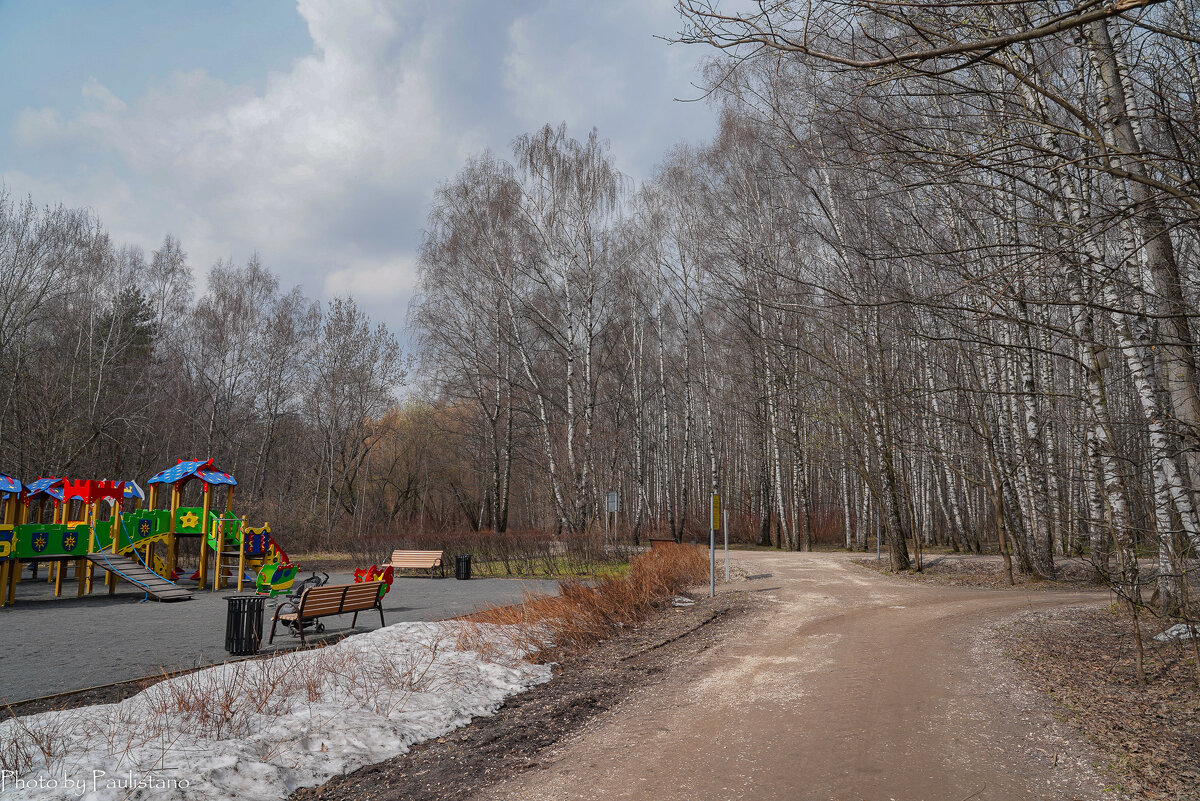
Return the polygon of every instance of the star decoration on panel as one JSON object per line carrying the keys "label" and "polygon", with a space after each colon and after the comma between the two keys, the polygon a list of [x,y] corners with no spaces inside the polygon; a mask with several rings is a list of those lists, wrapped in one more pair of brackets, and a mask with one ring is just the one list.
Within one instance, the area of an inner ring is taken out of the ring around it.
{"label": "star decoration on panel", "polygon": [[42,531],[34,534],[31,544],[32,550],[36,553],[41,553],[45,551],[48,543],[48,535]]}
{"label": "star decoration on panel", "polygon": [[73,532],[69,531],[63,534],[62,539],[62,547],[64,552],[69,552],[73,551],[78,543],[77,535]]}
{"label": "star decoration on panel", "polygon": [[180,526],[186,529],[191,529],[197,527],[199,523],[199,517],[193,512],[188,512],[179,518]]}
{"label": "star decoration on panel", "polygon": [[152,522],[148,519],[140,519],[138,523],[138,529],[139,537],[143,538],[149,536],[152,530]]}

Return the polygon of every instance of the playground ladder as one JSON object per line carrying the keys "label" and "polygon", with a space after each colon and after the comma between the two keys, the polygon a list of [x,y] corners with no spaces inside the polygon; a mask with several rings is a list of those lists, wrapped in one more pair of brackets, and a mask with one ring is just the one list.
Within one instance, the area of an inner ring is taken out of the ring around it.
{"label": "playground ladder", "polygon": [[117,578],[127,580],[144,590],[158,601],[173,601],[188,600],[193,597],[190,591],[177,585],[145,567],[138,562],[130,558],[109,553],[92,553],[87,555],[87,559],[101,568],[115,573]]}

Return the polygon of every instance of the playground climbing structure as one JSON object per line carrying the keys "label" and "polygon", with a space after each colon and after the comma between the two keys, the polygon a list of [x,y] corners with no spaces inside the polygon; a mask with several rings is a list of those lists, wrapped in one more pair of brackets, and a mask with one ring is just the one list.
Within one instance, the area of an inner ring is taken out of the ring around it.
{"label": "playground climbing structure", "polygon": [[[111,595],[121,579],[135,585],[157,600],[184,600],[192,593],[178,584],[178,543],[185,538],[200,538],[199,588],[219,589],[234,577],[238,588],[268,566],[287,563],[287,555],[271,536],[269,523],[253,528],[233,513],[234,476],[213,466],[212,459],[181,461],[148,480],[148,495],[133,481],[81,480],[66,478],[41,478],[25,486],[12,476],[0,475],[0,606],[12,603],[25,566],[29,564],[34,581],[40,564],[47,566],[47,580],[55,584],[55,596],[61,595],[68,570],[73,567],[79,597],[92,592],[98,567]],[[200,481],[203,493],[200,507],[182,505],[184,488],[191,482]],[[226,489],[222,513],[213,511],[212,495],[221,488]],[[157,508],[163,495],[167,507]]]}

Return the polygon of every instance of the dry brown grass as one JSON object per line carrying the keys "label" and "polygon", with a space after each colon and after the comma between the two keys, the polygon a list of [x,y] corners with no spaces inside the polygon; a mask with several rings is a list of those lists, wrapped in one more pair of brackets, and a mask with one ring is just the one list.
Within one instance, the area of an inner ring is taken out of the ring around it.
{"label": "dry brown grass", "polygon": [[25,773],[37,764],[39,755],[41,764],[48,764],[65,753],[67,740],[72,725],[66,720],[41,720],[29,721],[17,716],[9,706],[6,710],[11,719],[11,725],[0,728],[0,770],[6,775],[14,777]]}
{"label": "dry brown grass", "polygon": [[547,661],[551,648],[573,651],[587,647],[611,635],[616,629],[644,620],[667,599],[686,588],[705,581],[708,572],[707,551],[703,548],[681,545],[657,548],[633,558],[627,575],[587,583],[575,580],[562,581],[558,596],[529,595],[521,604],[486,608],[466,618],[459,627],[459,646],[488,652],[492,638],[481,633],[474,624],[507,625],[506,635],[514,646],[535,661]]}

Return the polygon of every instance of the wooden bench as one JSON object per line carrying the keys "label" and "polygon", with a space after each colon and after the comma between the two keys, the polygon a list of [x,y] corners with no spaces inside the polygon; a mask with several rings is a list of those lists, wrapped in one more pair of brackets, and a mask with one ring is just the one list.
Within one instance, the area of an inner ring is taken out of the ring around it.
{"label": "wooden bench", "polygon": [[379,581],[311,587],[304,591],[297,605],[290,611],[285,611],[291,604],[280,604],[273,617],[269,643],[273,642],[278,622],[282,621],[294,625],[299,633],[302,644],[306,645],[304,623],[328,616],[349,613],[353,613],[351,627],[356,626],[358,612],[374,609],[379,610],[381,626],[385,625]]}
{"label": "wooden bench", "polygon": [[649,544],[651,549],[658,547],[673,546],[680,544],[671,538],[651,537],[649,540]]}
{"label": "wooden bench", "polygon": [[444,551],[394,550],[389,564],[397,571],[405,569],[429,570],[431,579],[435,570],[440,571],[440,575],[444,578]]}

